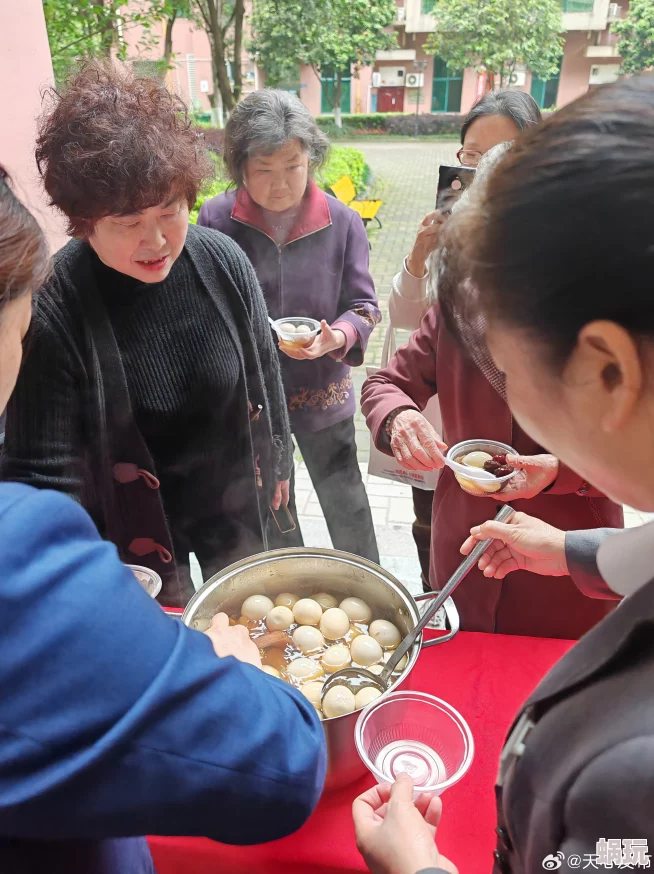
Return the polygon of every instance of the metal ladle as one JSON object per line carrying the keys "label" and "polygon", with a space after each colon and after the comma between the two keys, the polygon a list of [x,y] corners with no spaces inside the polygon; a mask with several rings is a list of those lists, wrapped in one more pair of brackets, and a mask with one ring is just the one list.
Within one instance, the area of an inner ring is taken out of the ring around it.
{"label": "metal ladle", "polygon": [[[476,564],[492,542],[493,537],[478,543],[460,565],[434,600],[416,625],[401,642],[378,676],[365,668],[351,667],[341,669],[332,674],[324,683],[321,693],[321,703],[329,689],[339,685],[346,685],[356,693],[360,688],[372,686],[384,693],[389,686],[393,672],[402,659],[409,651],[431,619]],[[508,522],[515,512],[511,505],[505,504],[495,516],[494,521],[503,523]]]}

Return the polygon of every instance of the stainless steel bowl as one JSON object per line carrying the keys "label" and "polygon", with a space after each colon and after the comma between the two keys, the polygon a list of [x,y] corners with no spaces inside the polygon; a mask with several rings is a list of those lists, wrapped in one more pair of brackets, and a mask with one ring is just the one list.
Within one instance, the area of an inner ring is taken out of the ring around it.
{"label": "stainless steel bowl", "polygon": [[127,566],[133,573],[139,583],[154,600],[162,589],[162,580],[159,574],[147,567],[138,565],[128,564]]}
{"label": "stainless steel bowl", "polygon": [[[235,613],[250,594],[264,593],[273,598],[286,591],[306,597],[321,590],[343,596],[355,595],[365,600],[371,607],[375,618],[383,618],[395,623],[404,636],[419,620],[418,605],[404,586],[388,572],[368,560],[346,553],[325,549],[294,548],[263,553],[238,562],[211,578],[192,598],[182,616],[182,621],[189,627],[205,631],[216,612]],[[349,783],[366,774],[366,769],[357,753],[354,741],[354,729],[359,715],[355,713],[323,720],[329,759],[326,788],[333,789]],[[441,642],[455,634],[456,628],[449,636],[422,644],[422,635],[410,652],[406,666],[384,695],[399,688],[406,688],[421,646]]]}

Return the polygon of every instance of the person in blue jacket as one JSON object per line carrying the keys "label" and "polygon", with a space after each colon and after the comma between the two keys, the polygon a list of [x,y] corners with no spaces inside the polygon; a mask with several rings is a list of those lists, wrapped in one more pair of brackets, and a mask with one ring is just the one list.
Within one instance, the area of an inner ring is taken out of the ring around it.
{"label": "person in blue jacket", "polygon": [[[153,874],[154,867],[143,834],[200,835],[231,844],[254,844],[280,838],[299,828],[313,811],[322,790],[326,764],[324,733],[314,707],[295,689],[261,671],[258,651],[241,626],[229,627],[227,616],[218,615],[205,635],[168,618],[118,559],[115,545],[102,540],[86,512],[68,496],[19,484],[0,482],[0,872],[12,874]],[[0,410],[4,409],[16,381],[31,313],[31,293],[47,278],[48,247],[36,221],[14,195],[0,167]]]}

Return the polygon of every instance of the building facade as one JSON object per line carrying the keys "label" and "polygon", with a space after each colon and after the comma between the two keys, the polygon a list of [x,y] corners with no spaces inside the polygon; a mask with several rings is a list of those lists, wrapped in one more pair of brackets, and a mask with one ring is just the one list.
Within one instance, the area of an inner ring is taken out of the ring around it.
{"label": "building facade", "polygon": [[[394,112],[413,113],[467,112],[486,88],[485,79],[474,70],[452,71],[438,58],[425,53],[424,46],[429,34],[435,30],[435,20],[431,12],[436,0],[396,0],[397,10],[394,28],[397,34],[397,48],[378,52],[374,65],[363,67],[359,72],[345,71],[341,108],[346,113]],[[609,26],[625,14],[629,0],[562,0],[565,43],[559,75],[546,82],[532,76],[529,70],[516,70],[512,87],[529,92],[543,109],[558,108],[581,96],[592,87],[616,80],[620,65],[615,36]],[[173,31],[173,59],[168,81],[194,108],[206,112],[210,111],[209,94],[213,88],[208,38],[202,29],[185,20],[178,20]],[[285,87],[296,92],[314,115],[331,113],[328,95],[333,86],[333,77],[324,74],[320,79],[310,66],[298,66],[296,76]],[[243,52],[244,93],[262,86],[266,80],[253,58]],[[132,46],[131,58],[145,64],[159,51],[151,46],[143,53],[138,48],[138,31],[125,36]],[[164,42],[162,24],[160,46]]]}
{"label": "building facade", "polygon": [[[397,13],[394,27],[398,36],[398,49],[378,53],[375,65],[363,73],[357,92],[363,95],[361,112],[400,112],[425,112],[467,112],[486,88],[485,79],[473,69],[450,71],[441,60],[424,52],[424,45],[428,37],[435,29],[435,18],[430,14],[436,0],[397,0]],[[559,108],[587,92],[591,88],[617,79],[620,64],[616,45],[617,39],[609,25],[626,14],[628,0],[613,3],[608,0],[562,0],[565,43],[559,75],[546,82],[532,76],[529,70],[517,70],[511,87],[530,92],[542,109]],[[318,103],[319,95],[307,90],[307,103],[314,113],[319,111]],[[354,97],[351,93],[351,111],[355,113]]]}

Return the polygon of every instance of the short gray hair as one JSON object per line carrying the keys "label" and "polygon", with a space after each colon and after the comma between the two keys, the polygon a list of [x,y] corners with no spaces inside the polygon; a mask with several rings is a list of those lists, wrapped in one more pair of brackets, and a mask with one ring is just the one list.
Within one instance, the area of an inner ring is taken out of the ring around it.
{"label": "short gray hair", "polygon": [[223,156],[228,174],[234,183],[240,187],[243,183],[243,166],[248,157],[258,154],[269,155],[279,150],[291,140],[298,140],[308,155],[310,173],[314,172],[324,164],[330,147],[329,139],[320,129],[306,107],[295,94],[276,89],[262,89],[247,95],[233,110],[226,125],[223,149]]}

